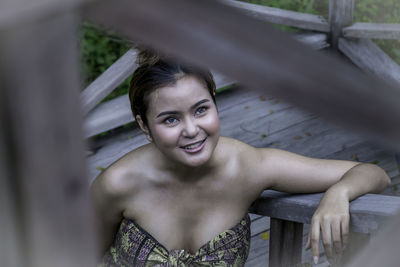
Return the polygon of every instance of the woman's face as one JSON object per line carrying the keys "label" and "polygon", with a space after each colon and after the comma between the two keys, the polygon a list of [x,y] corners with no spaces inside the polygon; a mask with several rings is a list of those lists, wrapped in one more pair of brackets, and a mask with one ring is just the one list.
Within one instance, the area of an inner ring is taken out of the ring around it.
{"label": "woman's face", "polygon": [[218,115],[216,107],[208,90],[203,83],[194,77],[190,76],[184,76],[177,81],[174,85],[160,88],[150,94],[149,108],[147,112],[148,126],[151,138],[153,142],[162,153],[170,160],[189,166],[197,167],[202,165],[210,159],[217,144],[220,133],[220,127]]}

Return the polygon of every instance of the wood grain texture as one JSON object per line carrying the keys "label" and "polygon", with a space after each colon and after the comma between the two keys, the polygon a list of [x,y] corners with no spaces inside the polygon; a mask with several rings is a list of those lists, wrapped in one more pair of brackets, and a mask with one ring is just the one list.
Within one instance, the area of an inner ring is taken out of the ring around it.
{"label": "wood grain texture", "polygon": [[[18,232],[22,239],[22,248],[18,253],[23,266],[35,267],[50,266],[93,266],[95,246],[91,213],[89,206],[84,154],[81,129],[81,118],[79,98],[80,80],[78,73],[79,60],[77,48],[76,31],[78,20],[76,15],[67,12],[61,15],[44,18],[28,25],[17,26],[2,33],[2,41],[0,45],[3,89],[6,93],[2,103],[6,103],[6,115],[8,122],[6,134],[8,149],[7,160],[10,164],[9,178],[13,183],[12,198],[18,209]],[[29,43],[29,50],[25,47]],[[2,238],[0,242],[7,242]]]}
{"label": "wood grain texture", "polygon": [[331,29],[331,44],[334,49],[338,49],[338,41],[342,34],[342,29],[347,26],[351,25],[353,22],[354,4],[354,0],[329,0],[329,22]]}
{"label": "wood grain texture", "polygon": [[81,98],[83,109],[84,114],[86,114],[98,104],[105,97],[111,92],[133,73],[137,66],[136,63],[136,57],[137,53],[134,49],[129,49],[125,54],[114,63],[81,93]]}
{"label": "wood grain texture", "polygon": [[238,8],[248,14],[257,18],[270,22],[283,25],[292,26],[297,28],[315,31],[324,32],[330,32],[330,27],[328,23],[322,16],[286,10],[253,4],[238,1],[230,0],[223,0],[222,2],[230,6]]}
{"label": "wood grain texture", "polygon": [[373,41],[366,39],[358,39],[352,40],[348,39],[340,38],[339,43],[339,50],[345,54],[353,63],[363,70],[381,79],[392,83],[399,88],[400,86],[400,66],[396,63],[377,46]]}
{"label": "wood grain texture", "polygon": [[352,25],[344,28],[343,29],[343,36],[346,37],[358,38],[379,39],[400,39],[400,24],[378,23],[356,23]]}

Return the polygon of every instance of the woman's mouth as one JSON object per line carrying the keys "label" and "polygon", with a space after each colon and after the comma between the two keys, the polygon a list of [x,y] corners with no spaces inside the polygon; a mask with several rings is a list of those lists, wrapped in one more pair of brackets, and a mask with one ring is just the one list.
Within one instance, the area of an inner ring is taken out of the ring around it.
{"label": "woman's mouth", "polygon": [[185,152],[191,153],[195,153],[200,151],[204,147],[206,138],[204,140],[194,143],[193,143],[189,145],[183,146],[180,148],[184,149]]}

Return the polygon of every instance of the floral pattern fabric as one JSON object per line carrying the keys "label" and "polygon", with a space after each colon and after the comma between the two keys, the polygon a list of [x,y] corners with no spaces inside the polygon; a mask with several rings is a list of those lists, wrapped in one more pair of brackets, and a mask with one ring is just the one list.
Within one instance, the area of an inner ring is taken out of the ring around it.
{"label": "floral pattern fabric", "polygon": [[126,218],[122,220],[121,224],[113,244],[106,253],[98,267],[126,267],[130,266],[147,267],[177,267],[190,266],[197,267],[214,266],[239,267],[244,265],[248,256],[250,243],[250,226],[251,222],[248,213],[246,216],[235,226],[221,233],[205,244],[194,254],[192,254],[184,250],[175,250],[169,251],[145,230],[132,220]]}

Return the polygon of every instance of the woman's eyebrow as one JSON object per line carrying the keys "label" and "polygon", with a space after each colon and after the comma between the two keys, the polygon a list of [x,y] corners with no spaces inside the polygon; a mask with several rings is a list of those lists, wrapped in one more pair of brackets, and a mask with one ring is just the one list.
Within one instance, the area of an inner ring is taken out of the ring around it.
{"label": "woman's eyebrow", "polygon": [[[165,115],[175,115],[180,113],[177,111],[165,111],[160,113],[159,113],[156,118],[158,118]],[[202,100],[201,100],[196,103],[192,106],[191,105],[191,109],[193,109],[197,107],[202,104],[211,101],[208,99],[204,99]]]}
{"label": "woman's eyebrow", "polygon": [[159,113],[156,118],[158,118],[165,115],[175,115],[179,113],[178,111],[166,111]]}
{"label": "woman's eyebrow", "polygon": [[211,101],[208,99],[204,99],[199,101],[190,108],[193,109],[202,104],[206,102],[207,102]]}

